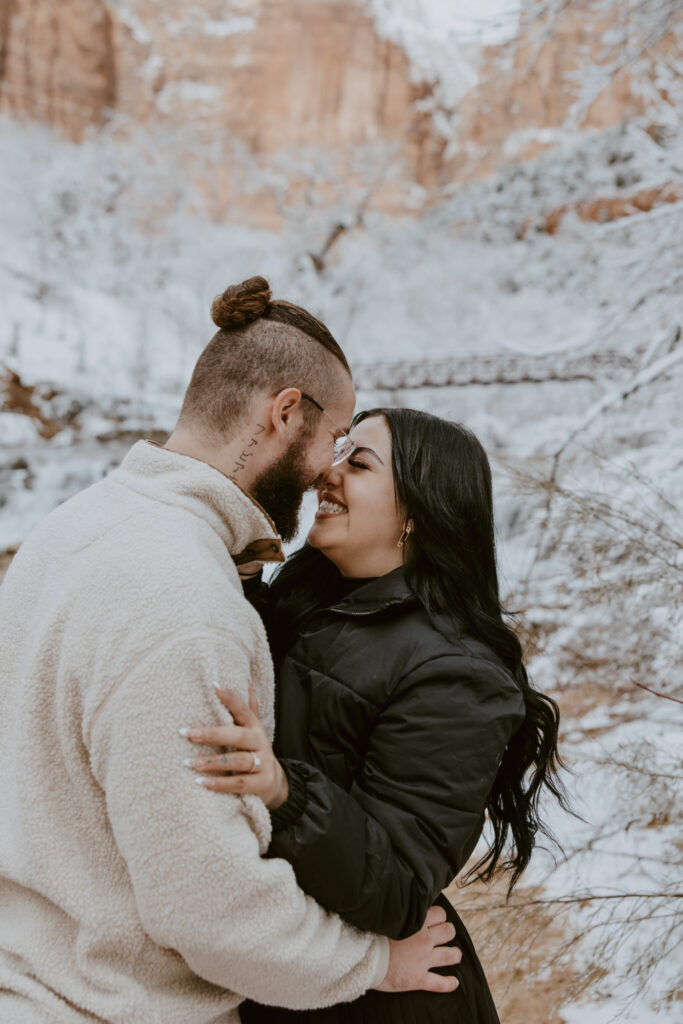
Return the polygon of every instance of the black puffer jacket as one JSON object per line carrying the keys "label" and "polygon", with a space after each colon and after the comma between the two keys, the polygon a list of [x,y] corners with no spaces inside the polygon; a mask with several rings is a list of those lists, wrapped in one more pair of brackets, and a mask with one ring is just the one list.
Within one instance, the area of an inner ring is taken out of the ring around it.
{"label": "black puffer jacket", "polygon": [[517,683],[490,648],[464,635],[448,639],[433,625],[399,569],[351,592],[345,599],[307,620],[300,635],[283,636],[277,610],[261,605],[275,651],[289,648],[278,666],[276,751],[285,765],[290,782],[290,799],[273,814],[273,836],[269,854],[290,861],[302,888],[324,906],[360,928],[400,939],[420,929],[429,907],[465,864],[481,833],[486,802],[506,745],[524,718],[524,703]]}

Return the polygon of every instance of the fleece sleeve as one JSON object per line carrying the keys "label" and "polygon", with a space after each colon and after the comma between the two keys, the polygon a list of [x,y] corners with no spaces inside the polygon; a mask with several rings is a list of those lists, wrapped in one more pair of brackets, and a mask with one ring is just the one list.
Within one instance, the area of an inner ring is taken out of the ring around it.
{"label": "fleece sleeve", "polygon": [[[183,759],[199,751],[179,734],[179,728],[231,721],[212,689],[214,679],[220,678],[246,699],[249,674],[248,653],[230,636],[217,632],[181,634],[153,649],[131,674],[114,683],[84,728],[94,774],[105,795],[107,812],[121,854],[131,878],[140,917],[147,932],[158,945],[176,950],[198,975],[229,990],[264,1003],[298,1009],[317,1007],[354,999],[384,978],[388,964],[387,939],[361,932],[324,910],[298,887],[291,866],[283,860],[262,858],[270,837],[269,813],[257,797],[235,797],[211,792],[195,784],[193,772],[183,765]],[[231,678],[226,680],[225,666],[230,666]]]}
{"label": "fleece sleeve", "polygon": [[445,657],[431,660],[406,677],[374,725],[362,770],[347,793],[314,766],[298,761],[284,761],[290,784],[290,799],[274,813],[270,855],[290,860],[300,885],[323,905],[357,926],[398,939],[419,930],[430,906],[463,866],[482,830],[486,803],[506,745],[523,720],[524,702],[513,680],[499,667],[467,658]]}

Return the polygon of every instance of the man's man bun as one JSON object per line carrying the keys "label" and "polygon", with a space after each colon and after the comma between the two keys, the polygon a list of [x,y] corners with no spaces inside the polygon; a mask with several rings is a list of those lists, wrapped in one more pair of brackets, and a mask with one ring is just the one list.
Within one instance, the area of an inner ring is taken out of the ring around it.
{"label": "man's man bun", "polygon": [[[294,384],[326,406],[334,406],[348,395],[348,385],[340,373],[350,376],[350,370],[343,352],[325,324],[305,309],[286,300],[271,300],[270,284],[263,276],[256,276],[228,288],[212,302],[211,316],[218,329],[199,357],[184,399],[179,422],[201,426],[207,436],[226,437],[249,412],[255,395],[275,395]],[[313,404],[304,403],[304,421],[308,426],[319,416]]]}
{"label": "man's man bun", "polygon": [[229,287],[213,301],[211,309],[212,319],[218,328],[227,331],[240,329],[263,316],[270,304],[271,292],[268,281],[259,275]]}

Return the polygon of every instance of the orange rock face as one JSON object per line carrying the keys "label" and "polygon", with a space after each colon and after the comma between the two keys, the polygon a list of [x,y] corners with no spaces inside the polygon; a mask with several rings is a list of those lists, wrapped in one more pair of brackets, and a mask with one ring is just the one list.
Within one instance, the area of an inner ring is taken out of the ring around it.
{"label": "orange rock face", "polygon": [[[567,4],[551,26],[548,16],[522,20],[519,36],[513,43],[485,49],[478,85],[466,95],[458,111],[458,145],[445,162],[441,172],[446,179],[467,180],[495,172],[501,164],[532,159],[554,144],[561,134],[589,129],[607,129],[646,112],[648,103],[660,101],[675,107],[675,101],[660,82],[657,67],[660,60],[673,67],[679,52],[683,10],[672,14],[668,30],[660,37],[653,31],[651,44],[643,31],[648,23],[632,24],[630,5],[612,4],[613,23],[606,20],[605,8],[589,3]],[[624,39],[610,50],[608,30]],[[641,20],[646,18],[646,4],[642,4]],[[591,85],[600,84],[591,95]],[[630,51],[632,59],[624,59]]]}
{"label": "orange rock face", "polygon": [[580,220],[606,223],[644,212],[648,212],[661,205],[677,203],[683,200],[683,189],[672,182],[667,182],[662,185],[645,188],[625,195],[613,196],[606,196],[572,205],[561,206],[528,221],[521,227],[518,237],[523,238],[532,229],[554,235],[560,230],[565,214],[574,212]]}
{"label": "orange rock face", "polygon": [[46,439],[54,437],[61,429],[59,424],[45,416],[35,398],[36,387],[24,383],[18,374],[8,368],[0,378],[0,411],[15,412],[36,421],[40,435]]}
{"label": "orange rock face", "polygon": [[4,0],[0,14],[0,81],[3,110],[50,122],[68,136],[78,140],[89,126],[101,124],[116,104],[116,80],[112,17],[107,5],[100,0],[61,0],[60,4],[25,0]]}
{"label": "orange rock face", "polygon": [[379,37],[360,0],[246,0],[229,8],[238,12],[226,18],[224,2],[190,5],[184,0],[134,0],[123,6],[93,0],[6,0],[0,18],[0,75],[3,109],[49,121],[69,137],[79,141],[88,126],[100,124],[112,110],[138,123],[167,121],[203,130],[203,136],[225,154],[237,143],[256,159],[309,146],[337,152],[375,143],[399,148],[411,178],[434,184],[444,144],[431,130],[429,118],[417,110],[414,103],[425,94],[425,86],[413,83],[407,58],[401,48]]}
{"label": "orange rock face", "polygon": [[[246,195],[253,189],[252,168],[275,173],[274,158],[286,151],[290,158],[289,181],[297,176],[290,160],[309,161],[312,149],[324,154],[326,176],[332,183],[367,174],[368,161],[378,175],[389,150],[401,164],[403,180],[431,188],[488,174],[506,161],[532,158],[553,142],[575,110],[583,62],[593,61],[603,27],[590,22],[583,4],[577,13],[570,4],[549,32],[547,22],[528,20],[513,48],[490,47],[483,53],[480,83],[463,98],[446,134],[436,128],[450,112],[438,111],[433,84],[415,82],[403,49],[380,37],[361,0],[200,0],[128,0],[114,4],[93,0],[6,0],[0,6],[0,105],[5,112],[49,121],[68,137],[79,141],[88,129],[102,125],[114,112],[117,126],[142,126],[163,140],[167,128],[180,140],[171,158],[182,159],[185,171],[214,193],[216,217],[235,194]],[[574,129],[609,127],[643,110],[644,99],[632,85],[627,69],[616,74],[586,109],[576,114]],[[357,170],[361,150],[367,168]],[[671,38],[656,43],[664,53]]]}

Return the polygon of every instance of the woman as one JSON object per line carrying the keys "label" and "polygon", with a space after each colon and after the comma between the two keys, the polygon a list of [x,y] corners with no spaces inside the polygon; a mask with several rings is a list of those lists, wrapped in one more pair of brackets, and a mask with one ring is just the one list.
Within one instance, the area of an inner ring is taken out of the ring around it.
{"label": "woman", "polygon": [[494,1024],[498,1019],[483,972],[462,922],[440,894],[471,856],[488,814],[492,834],[489,849],[469,874],[488,880],[512,841],[502,867],[510,871],[510,889],[527,865],[539,830],[538,799],[544,787],[562,802],[556,745],[559,715],[555,703],[529,686],[517,638],[501,617],[495,557],[490,467],[477,438],[460,426],[413,410],[379,409],[358,415],[351,435],[357,447],[346,462],[330,469],[320,490],[318,511],[305,548],[294,555],[259,597],[278,674],[275,754],[254,714],[228,693],[223,699],[238,724],[223,728],[221,738],[234,752],[191,763],[209,789],[262,795],[272,812],[273,836],[269,854],[289,860],[304,891],[357,927],[399,939],[420,929],[430,904],[440,900],[454,926],[463,961],[454,969],[459,987],[447,994],[419,992],[390,995],[373,990],[355,1002],[322,1010],[293,1012],[245,1003],[241,1011],[244,1024],[300,1020],[328,1024],[370,1022]]}

